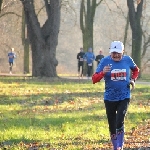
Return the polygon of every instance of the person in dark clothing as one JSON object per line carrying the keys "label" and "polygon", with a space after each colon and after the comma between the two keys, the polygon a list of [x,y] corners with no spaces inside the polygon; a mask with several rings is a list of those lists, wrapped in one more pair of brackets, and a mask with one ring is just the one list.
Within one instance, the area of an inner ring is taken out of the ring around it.
{"label": "person in dark clothing", "polygon": [[83,57],[85,53],[83,52],[83,48],[80,48],[80,52],[77,54],[78,64],[78,73],[79,77],[83,77],[83,69],[84,61]]}
{"label": "person in dark clothing", "polygon": [[97,67],[100,62],[103,57],[104,59],[104,55],[102,55],[102,51],[100,49],[99,54],[98,56],[97,54],[95,61],[97,61]]}

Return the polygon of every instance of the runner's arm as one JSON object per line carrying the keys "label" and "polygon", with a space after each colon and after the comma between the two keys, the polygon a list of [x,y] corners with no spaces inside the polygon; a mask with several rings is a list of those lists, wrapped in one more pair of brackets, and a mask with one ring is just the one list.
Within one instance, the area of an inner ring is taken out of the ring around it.
{"label": "runner's arm", "polygon": [[93,84],[94,84],[98,82],[100,82],[100,81],[104,76],[104,75],[103,71],[102,71],[98,73],[94,73],[92,76],[92,78]]}

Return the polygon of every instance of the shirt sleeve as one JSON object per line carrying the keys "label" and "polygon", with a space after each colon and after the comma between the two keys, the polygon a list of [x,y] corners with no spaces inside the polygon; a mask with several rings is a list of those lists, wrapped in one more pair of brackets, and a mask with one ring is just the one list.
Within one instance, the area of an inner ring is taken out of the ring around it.
{"label": "shirt sleeve", "polygon": [[100,81],[104,76],[103,70],[104,66],[103,63],[105,62],[101,61],[98,65],[98,66],[95,72],[92,77],[93,84],[98,83],[96,82],[100,82]]}
{"label": "shirt sleeve", "polygon": [[132,69],[132,73],[131,78],[135,80],[138,78],[139,73],[139,69],[136,65],[134,69]]}
{"label": "shirt sleeve", "polygon": [[95,61],[97,61],[98,60],[96,55]]}
{"label": "shirt sleeve", "polygon": [[95,55],[93,53],[93,60],[95,60]]}
{"label": "shirt sleeve", "polygon": [[98,73],[102,71],[103,71],[104,65],[104,59],[102,59],[100,63],[98,65],[95,72]]}
{"label": "shirt sleeve", "polygon": [[79,59],[79,52],[77,55],[77,59]]}
{"label": "shirt sleeve", "polygon": [[131,72],[131,78],[135,80],[137,79],[139,74],[139,70],[140,70],[131,57],[129,55],[129,60]]}
{"label": "shirt sleeve", "polygon": [[100,82],[100,81],[104,76],[104,75],[103,71],[102,71],[98,73],[94,73],[92,76],[92,78],[93,84],[94,84],[98,82]]}
{"label": "shirt sleeve", "polygon": [[86,59],[86,52],[83,56],[83,59]]}

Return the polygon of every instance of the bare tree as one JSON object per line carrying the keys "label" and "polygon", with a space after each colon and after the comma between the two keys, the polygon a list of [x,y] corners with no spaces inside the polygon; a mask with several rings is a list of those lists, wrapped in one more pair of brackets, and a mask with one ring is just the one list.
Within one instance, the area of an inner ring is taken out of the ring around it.
{"label": "bare tree", "polygon": [[[88,48],[91,47],[93,48],[93,28],[94,20],[96,9],[100,4],[103,0],[100,0],[97,4],[97,0],[87,0],[87,2],[84,1],[86,0],[81,0],[80,11],[80,27],[82,32],[83,42],[83,47],[86,52]],[[86,3],[86,7],[85,5]]]}
{"label": "bare tree", "polygon": [[27,34],[29,37],[30,42],[32,51],[32,75],[36,77],[37,76],[42,76],[53,77],[57,76],[56,69],[57,64],[58,66],[58,62],[56,59],[56,49],[58,42],[58,36],[60,24],[60,0],[44,0],[46,9],[47,16],[47,20],[46,20],[44,25],[41,27],[37,17],[37,13],[36,15],[35,10],[34,0],[21,0],[22,3],[24,8],[25,16],[27,24]]}
{"label": "bare tree", "polygon": [[129,19],[132,32],[132,57],[137,65],[138,65],[140,69],[141,67],[141,54],[142,38],[142,32],[141,21],[143,6],[143,0],[137,0],[137,7],[135,7],[135,5],[134,0],[127,0],[127,4],[129,9]]}
{"label": "bare tree", "polygon": [[24,10],[22,10],[22,30],[21,34],[22,32],[21,38],[22,36],[22,44],[24,48],[24,74],[30,73],[29,66],[29,54],[30,50],[29,52],[30,48],[30,44],[28,36],[26,32],[26,20],[24,12]]}
{"label": "bare tree", "polygon": [[[95,14],[97,6],[101,5],[99,4],[104,0],[100,0],[97,4],[97,0],[87,0],[86,2],[83,0],[81,0],[80,11],[80,28],[82,32],[83,44],[83,48],[85,52],[86,52],[89,47],[92,47],[93,49],[93,27]],[[84,76],[86,73],[87,67],[88,66],[84,65]],[[86,3],[86,8],[85,6]]]}

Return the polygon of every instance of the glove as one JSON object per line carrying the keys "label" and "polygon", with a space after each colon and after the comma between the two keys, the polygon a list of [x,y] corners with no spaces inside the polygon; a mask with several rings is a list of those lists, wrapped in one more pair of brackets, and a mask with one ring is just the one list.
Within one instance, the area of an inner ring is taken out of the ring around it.
{"label": "glove", "polygon": [[131,78],[130,83],[132,87],[131,86],[131,91],[135,89],[135,81],[136,80],[132,79]]}

